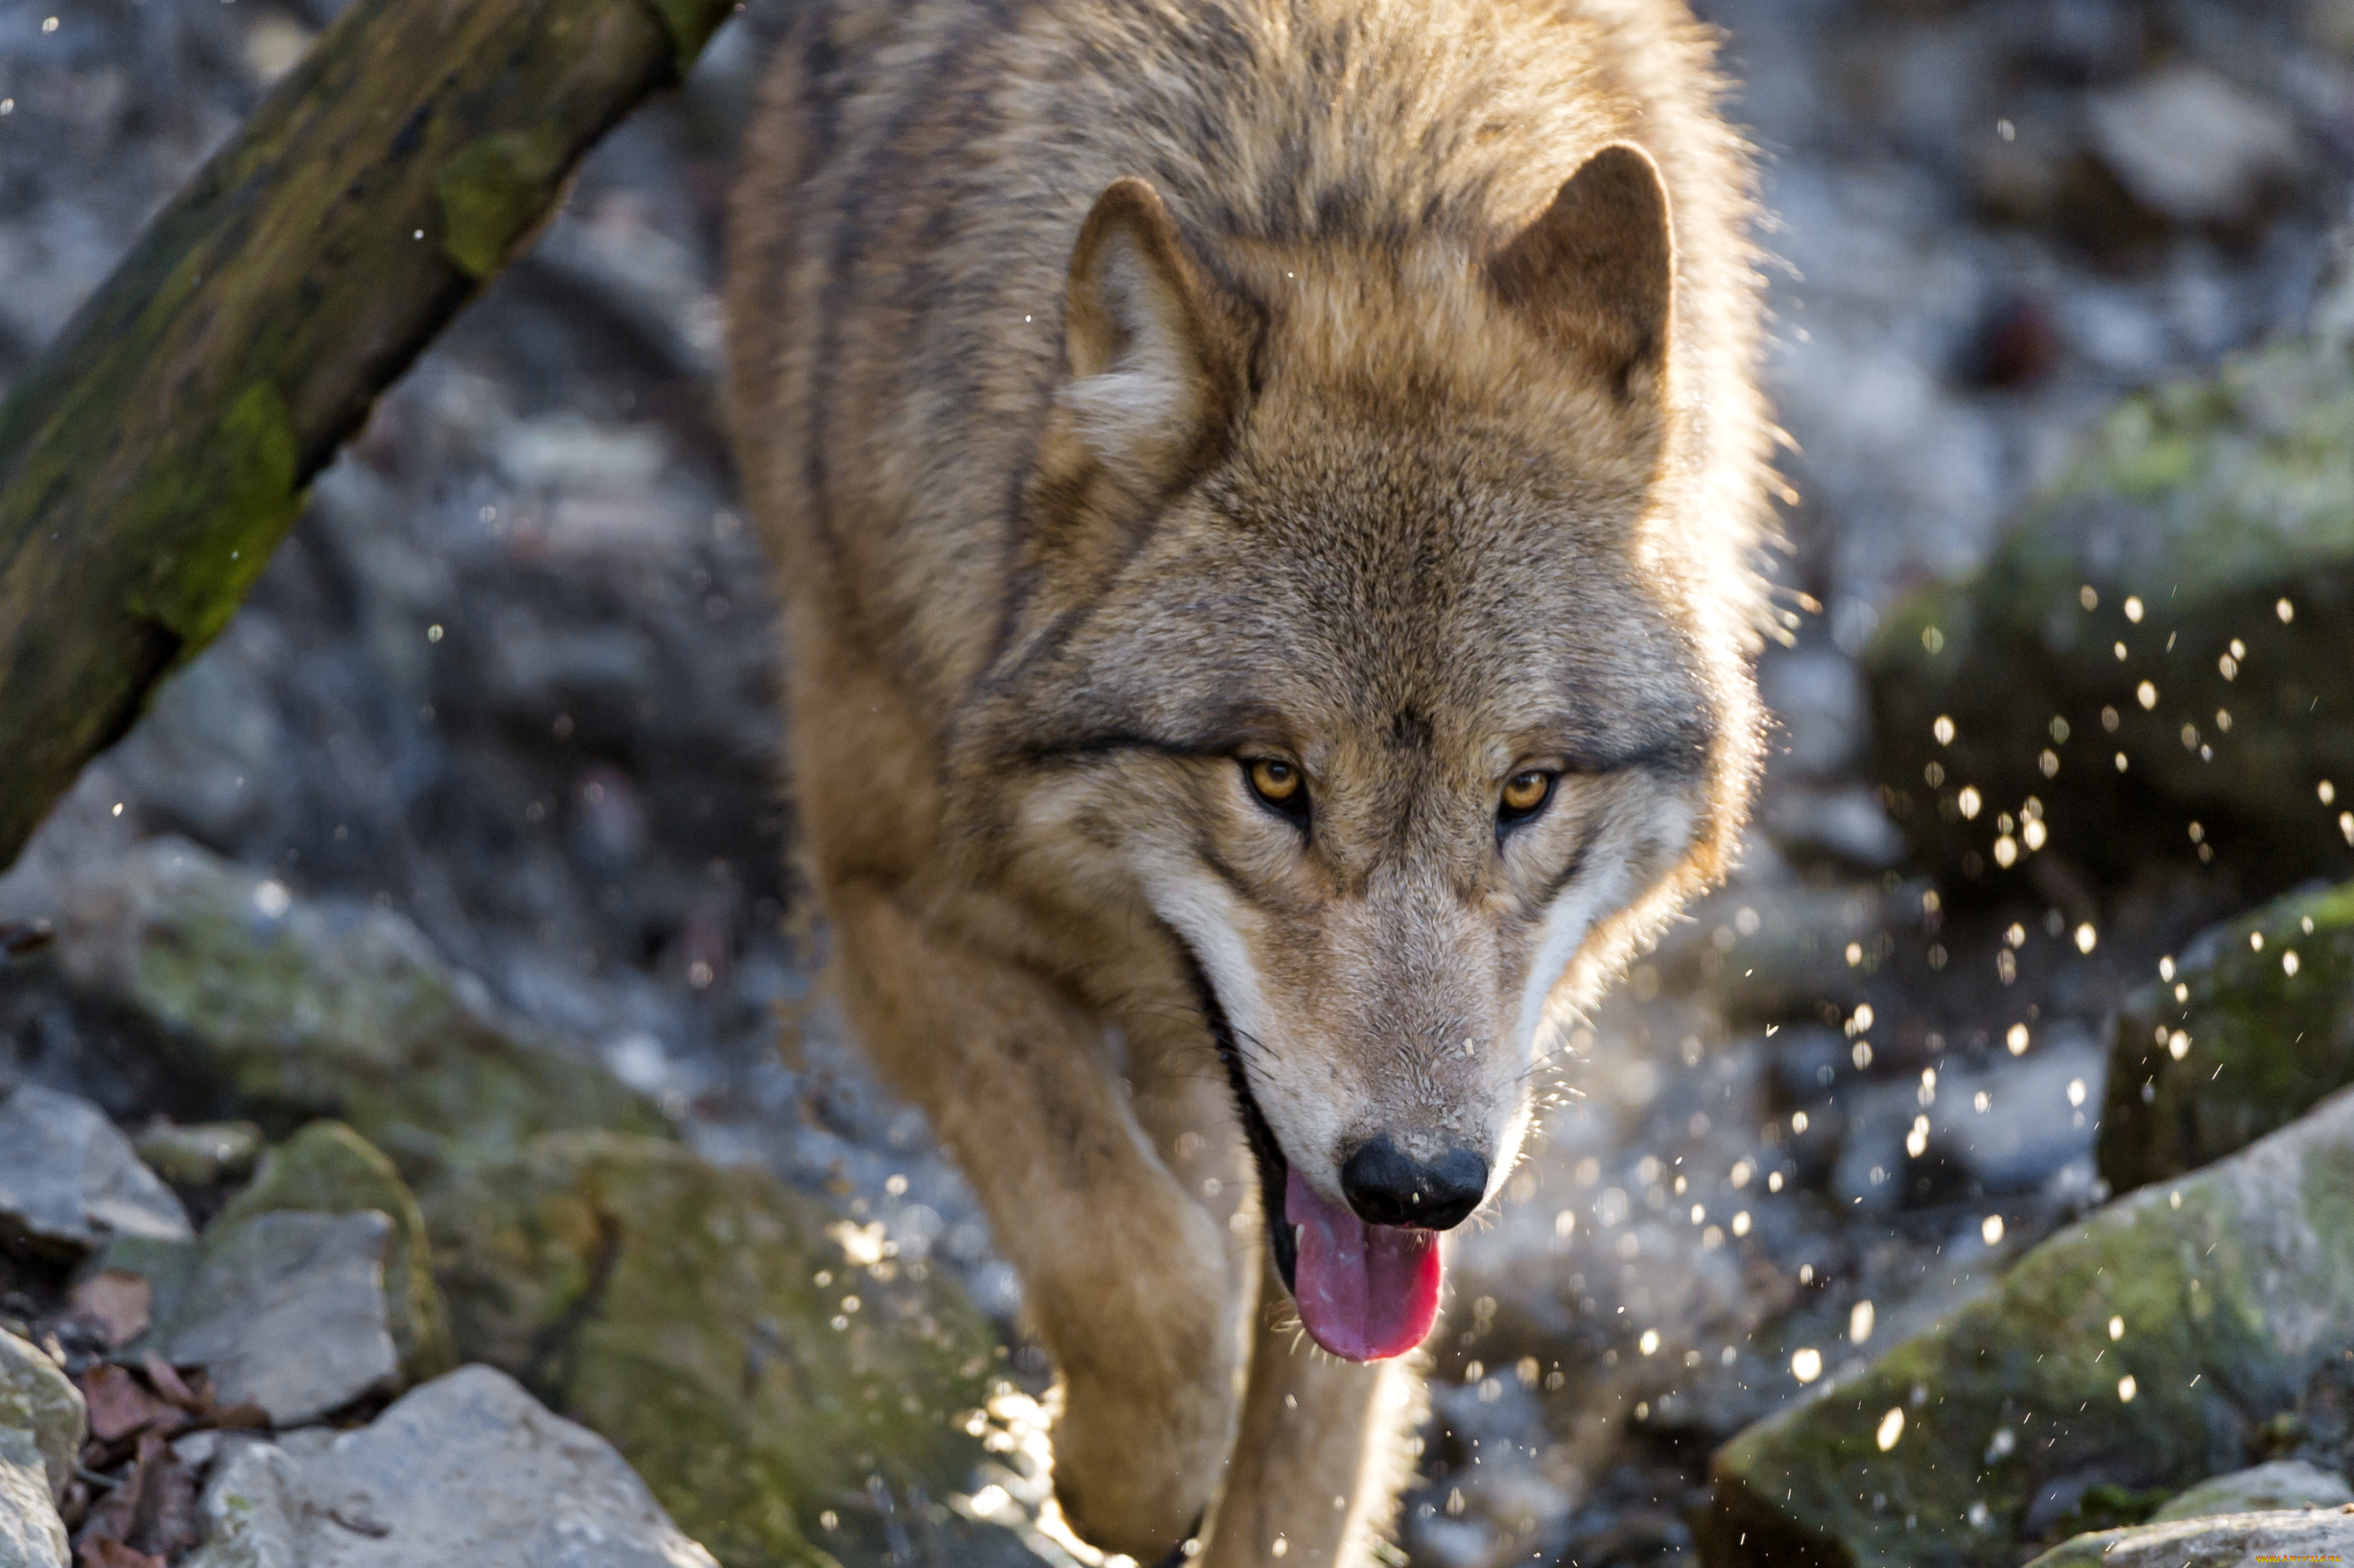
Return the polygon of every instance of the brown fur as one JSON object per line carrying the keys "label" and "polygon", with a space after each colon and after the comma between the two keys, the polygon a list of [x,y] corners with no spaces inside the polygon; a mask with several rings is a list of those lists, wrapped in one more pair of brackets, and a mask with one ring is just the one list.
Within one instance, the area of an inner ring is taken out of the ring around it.
{"label": "brown fur", "polygon": [[[731,406],[745,482],[785,585],[796,793],[811,874],[834,925],[840,993],[879,1068],[925,1108],[974,1183],[1064,1382],[1057,1492],[1082,1534],[1151,1561],[1211,1512],[1202,1563],[1360,1563],[1389,1520],[1418,1393],[1401,1366],[1356,1367],[1300,1350],[1267,1249],[1238,1094],[1247,1091],[1282,1159],[1329,1196],[1349,1150],[1381,1133],[1417,1158],[1475,1148],[1499,1187],[1519,1150],[1550,1014],[1588,1000],[1682,897],[1723,869],[1752,787],[1760,724],[1745,658],[1764,614],[1754,557],[1764,524],[1767,424],[1752,380],[1758,316],[1744,151],[1715,116],[1708,39],[1672,0],[820,0],[775,66],[737,204],[730,264]],[[1253,797],[1244,765],[1268,758],[1299,770],[1310,815],[1294,821]],[[1559,778],[1542,814],[1509,830],[1497,815],[1503,781],[1531,768]],[[1205,1012],[1230,1023],[1232,1089]]]}

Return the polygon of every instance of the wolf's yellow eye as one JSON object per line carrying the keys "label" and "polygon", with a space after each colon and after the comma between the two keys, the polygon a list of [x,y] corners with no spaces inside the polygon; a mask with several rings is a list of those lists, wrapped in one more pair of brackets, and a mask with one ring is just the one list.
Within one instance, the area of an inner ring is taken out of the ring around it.
{"label": "wolf's yellow eye", "polygon": [[1248,777],[1252,789],[1262,800],[1274,805],[1289,805],[1295,803],[1302,789],[1299,769],[1289,763],[1276,759],[1260,759],[1248,764]]}
{"label": "wolf's yellow eye", "polygon": [[1533,769],[1513,775],[1505,784],[1501,797],[1502,812],[1509,817],[1524,817],[1533,812],[1545,803],[1553,783],[1553,774]]}

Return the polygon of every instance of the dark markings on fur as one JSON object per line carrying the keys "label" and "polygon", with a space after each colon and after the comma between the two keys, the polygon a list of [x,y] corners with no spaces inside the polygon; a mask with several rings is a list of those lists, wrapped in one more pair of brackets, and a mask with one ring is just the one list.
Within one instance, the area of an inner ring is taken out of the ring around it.
{"label": "dark markings on fur", "polygon": [[1257,902],[1249,885],[1241,874],[1214,850],[1204,836],[1197,843],[1197,850],[1204,865],[1223,882],[1235,896],[1246,904],[1256,906]]}
{"label": "dark markings on fur", "polygon": [[1189,944],[1172,932],[1171,938],[1183,957],[1186,970],[1220,1061],[1224,1065],[1258,1176],[1265,1222],[1274,1259],[1287,1291],[1296,1292],[1297,1245],[1286,1215],[1284,1193],[1290,1168],[1249,1086],[1247,1070],[1229,1021],[1199,959]]}
{"label": "dark markings on fur", "polygon": [[1396,710],[1392,718],[1388,740],[1392,749],[1426,752],[1432,745],[1433,726],[1429,717],[1416,708],[1409,705]]}
{"label": "dark markings on fur", "polygon": [[[1600,835],[1603,824],[1598,813],[1583,825],[1573,849],[1562,866],[1545,885],[1536,902],[1540,920],[1568,885],[1583,874],[1587,864],[1593,846]],[[1500,831],[1499,841],[1500,848],[1503,833]]]}

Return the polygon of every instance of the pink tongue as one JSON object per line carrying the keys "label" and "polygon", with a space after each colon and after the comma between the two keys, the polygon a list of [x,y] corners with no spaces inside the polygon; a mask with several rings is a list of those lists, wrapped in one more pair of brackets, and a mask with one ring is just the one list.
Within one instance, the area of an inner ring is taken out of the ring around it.
{"label": "pink tongue", "polygon": [[1286,1218],[1297,1230],[1295,1295],[1303,1325],[1316,1343],[1339,1357],[1359,1361],[1393,1358],[1416,1347],[1429,1332],[1437,1314],[1442,1264],[1436,1232],[1371,1224],[1319,1194],[1294,1169],[1289,1171],[1285,1198]]}

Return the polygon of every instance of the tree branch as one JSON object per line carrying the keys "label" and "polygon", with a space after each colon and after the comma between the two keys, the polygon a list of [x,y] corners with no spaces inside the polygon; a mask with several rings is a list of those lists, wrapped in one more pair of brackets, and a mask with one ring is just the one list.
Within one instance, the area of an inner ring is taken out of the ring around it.
{"label": "tree branch", "polygon": [[158,680],[202,649],[227,623],[299,512],[308,482],[439,330],[531,238],[586,151],[652,89],[678,80],[732,8],[731,0],[358,0],[157,218],[0,408],[0,868],[10,863],[85,763],[129,728]]}

